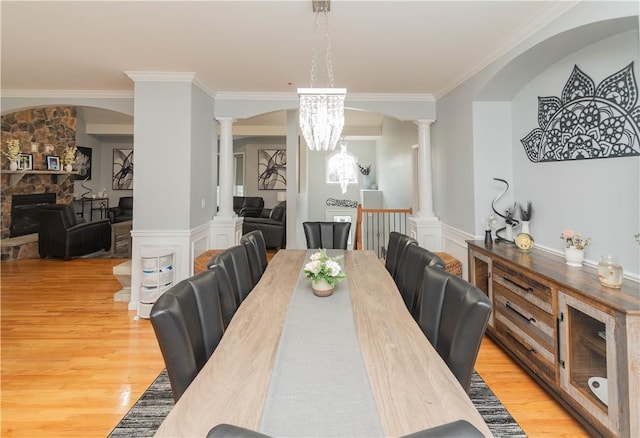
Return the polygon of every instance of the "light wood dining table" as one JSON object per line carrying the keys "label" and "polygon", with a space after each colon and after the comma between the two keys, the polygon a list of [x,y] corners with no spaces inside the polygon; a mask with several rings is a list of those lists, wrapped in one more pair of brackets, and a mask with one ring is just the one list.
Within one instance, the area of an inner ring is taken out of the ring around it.
{"label": "light wood dining table", "polygon": [[[345,251],[343,260],[353,312],[353,321],[364,365],[384,436],[397,437],[435,426],[462,419],[469,421],[486,436],[491,436],[489,429],[464,390],[426,338],[408,311],[393,280],[373,251]],[[157,437],[204,437],[216,424],[227,423],[259,431],[275,360],[290,302],[308,254],[307,250],[280,250],[269,264],[262,278],[237,311],[215,352],[173,408],[156,433]]]}

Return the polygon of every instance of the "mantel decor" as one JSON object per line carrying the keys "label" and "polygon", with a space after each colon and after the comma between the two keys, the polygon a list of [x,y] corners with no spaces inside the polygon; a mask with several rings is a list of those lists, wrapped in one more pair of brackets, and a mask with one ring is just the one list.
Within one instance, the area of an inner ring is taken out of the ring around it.
{"label": "mantel decor", "polygon": [[525,136],[521,141],[529,160],[535,163],[542,162],[634,156],[640,155],[640,106],[638,106],[638,87],[634,76],[633,63],[606,78],[598,85],[576,66],[567,81],[560,97],[538,97],[538,126]]}

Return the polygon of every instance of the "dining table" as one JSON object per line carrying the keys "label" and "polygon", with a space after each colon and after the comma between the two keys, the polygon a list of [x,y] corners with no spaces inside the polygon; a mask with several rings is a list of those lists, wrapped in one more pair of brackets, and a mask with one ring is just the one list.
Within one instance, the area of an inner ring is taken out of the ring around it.
{"label": "dining table", "polygon": [[215,351],[167,416],[156,433],[156,437],[205,437],[211,428],[223,422],[274,436],[309,437],[397,437],[458,420],[466,420],[486,436],[493,436],[465,391],[427,339],[407,309],[394,281],[374,252],[365,250],[326,250],[329,256],[337,258],[347,276],[327,298],[313,295],[310,281],[305,279],[304,266],[316,250],[283,249],[276,253],[259,281],[237,310]]}

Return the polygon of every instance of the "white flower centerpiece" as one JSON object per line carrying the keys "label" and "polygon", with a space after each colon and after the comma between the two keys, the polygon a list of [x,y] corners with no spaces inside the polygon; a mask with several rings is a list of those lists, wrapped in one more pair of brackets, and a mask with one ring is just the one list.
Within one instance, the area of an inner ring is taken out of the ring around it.
{"label": "white flower centerpiece", "polygon": [[342,268],[338,262],[343,256],[330,257],[326,254],[326,250],[321,248],[319,251],[311,255],[310,260],[303,268],[305,278],[311,280],[313,292],[316,296],[325,297],[331,295],[336,285],[345,278],[345,274]]}

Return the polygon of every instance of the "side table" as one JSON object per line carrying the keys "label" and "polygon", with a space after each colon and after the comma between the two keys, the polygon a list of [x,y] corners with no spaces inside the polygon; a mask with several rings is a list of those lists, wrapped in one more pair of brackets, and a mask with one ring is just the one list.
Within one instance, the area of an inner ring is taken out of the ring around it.
{"label": "side table", "polygon": [[111,244],[112,257],[122,256],[120,257],[131,257],[132,249],[131,235],[132,225],[132,220],[127,221],[118,222],[111,225],[112,229]]}

